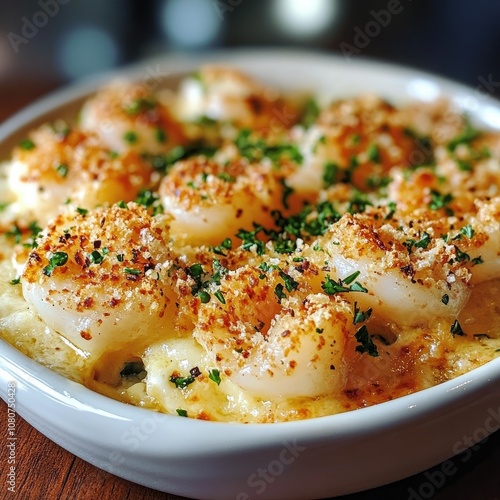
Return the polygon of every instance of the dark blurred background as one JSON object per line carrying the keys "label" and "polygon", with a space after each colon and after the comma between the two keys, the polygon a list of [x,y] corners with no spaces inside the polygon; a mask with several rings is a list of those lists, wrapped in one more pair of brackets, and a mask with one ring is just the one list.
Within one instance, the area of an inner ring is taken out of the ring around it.
{"label": "dark blurred background", "polygon": [[20,104],[72,80],[159,54],[178,52],[208,51],[215,48],[284,46],[316,49],[339,54],[352,59],[361,57],[382,59],[431,71],[475,86],[481,77],[490,81],[500,80],[500,2],[489,0],[375,0],[369,1],[327,0],[63,0],[0,0],[0,91],[3,98],[0,105],[0,116],[5,117]]}

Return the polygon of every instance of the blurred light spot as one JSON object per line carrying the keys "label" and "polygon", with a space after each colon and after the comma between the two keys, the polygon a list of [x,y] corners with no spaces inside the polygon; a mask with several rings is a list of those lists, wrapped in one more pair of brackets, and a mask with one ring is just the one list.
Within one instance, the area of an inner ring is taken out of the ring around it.
{"label": "blurred light spot", "polygon": [[407,88],[408,92],[413,98],[424,101],[432,101],[438,98],[440,93],[440,90],[438,85],[428,80],[422,79],[417,78],[410,81],[410,82]]}
{"label": "blurred light spot", "polygon": [[119,51],[116,43],[110,34],[100,28],[94,27],[83,26],[75,29],[68,33],[61,39],[59,47],[59,63],[62,71],[71,78],[76,78],[101,71],[112,67],[118,62]]}
{"label": "blurred light spot", "polygon": [[221,23],[215,6],[211,0],[166,0],[164,3],[161,16],[162,26],[166,36],[175,44],[187,48],[199,48],[212,44],[217,38],[220,31]]}
{"label": "blurred light spot", "polygon": [[340,11],[338,0],[275,0],[273,7],[273,14],[277,25],[285,32],[294,36],[307,38],[315,36],[320,34],[326,30],[338,16]]}

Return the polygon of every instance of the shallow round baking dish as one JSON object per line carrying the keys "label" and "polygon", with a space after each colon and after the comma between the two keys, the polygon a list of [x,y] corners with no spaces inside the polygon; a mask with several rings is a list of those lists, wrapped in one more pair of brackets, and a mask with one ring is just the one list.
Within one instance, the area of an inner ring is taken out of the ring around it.
{"label": "shallow round baking dish", "polygon": [[[500,360],[495,360],[463,376],[423,391],[371,407],[336,415],[302,421],[274,424],[232,424],[200,421],[161,414],[111,400],[57,374],[30,359],[5,342],[0,340],[0,396],[7,401],[9,384],[16,387],[16,411],[43,434],[74,454],[109,472],[152,488],[189,497],[212,499],[311,499],[356,492],[392,482],[426,469],[456,454],[500,428]],[[265,82],[285,90],[310,90],[333,98],[370,91],[397,103],[417,99],[428,100],[444,97],[452,99],[482,127],[500,129],[500,104],[486,95],[486,89],[472,89],[417,71],[364,60],[351,61],[326,55],[285,51],[240,51],[210,54],[205,57],[164,58],[147,61],[118,73],[149,85],[175,86],[181,77],[207,60],[228,63]],[[6,158],[11,148],[31,128],[54,117],[71,116],[85,98],[103,83],[104,76],[54,94],[31,106],[0,126],[0,158]]]}

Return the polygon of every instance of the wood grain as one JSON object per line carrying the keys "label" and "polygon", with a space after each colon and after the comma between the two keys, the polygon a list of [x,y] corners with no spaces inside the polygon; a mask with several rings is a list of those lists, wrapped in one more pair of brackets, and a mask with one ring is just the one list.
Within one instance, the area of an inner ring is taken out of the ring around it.
{"label": "wood grain", "polygon": [[[120,499],[167,500],[178,500],[182,497],[166,494],[126,481],[99,469],[81,460],[46,438],[17,415],[16,420],[16,448],[15,452],[16,468],[16,491],[11,498],[26,500],[50,499],[79,500],[115,500]],[[1,430],[0,444],[1,448],[0,463],[0,474],[1,480],[0,499],[10,497],[5,480],[8,471],[6,439],[6,423]],[[7,422],[7,409],[6,404],[0,400],[0,422]]]}

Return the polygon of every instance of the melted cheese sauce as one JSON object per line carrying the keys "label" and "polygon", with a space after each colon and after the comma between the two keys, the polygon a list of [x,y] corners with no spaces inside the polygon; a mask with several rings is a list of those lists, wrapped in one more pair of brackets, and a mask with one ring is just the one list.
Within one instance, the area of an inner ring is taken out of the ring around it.
{"label": "melted cheese sauce", "polygon": [[[414,104],[399,109],[371,95],[336,101],[320,110],[298,99],[280,95],[230,68],[205,67],[182,84],[175,97],[165,101],[135,85],[119,84],[103,89],[85,103],[82,129],[76,124],[49,124],[31,133],[0,168],[0,335],[22,352],[63,375],[111,398],[163,412],[200,419],[236,422],[274,422],[319,417],[373,405],[427,388],[472,370],[499,355],[500,338],[500,135],[477,131],[458,113],[451,124],[448,103]],[[287,123],[275,124],[275,109],[286,105],[293,111]]]}

